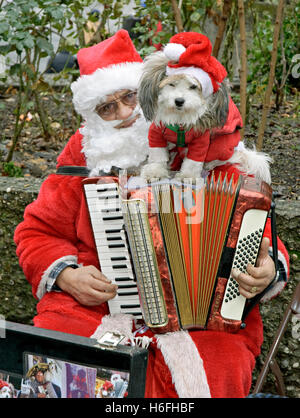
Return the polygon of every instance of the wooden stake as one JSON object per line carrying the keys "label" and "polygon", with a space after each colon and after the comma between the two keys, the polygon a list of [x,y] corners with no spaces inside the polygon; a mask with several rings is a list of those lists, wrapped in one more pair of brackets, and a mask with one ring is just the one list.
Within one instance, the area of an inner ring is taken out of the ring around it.
{"label": "wooden stake", "polygon": [[179,32],[183,32],[184,30],[183,24],[182,22],[180,10],[179,8],[176,0],[171,0],[171,2],[174,13],[175,20],[178,31]]}
{"label": "wooden stake", "polygon": [[240,110],[243,122],[243,127],[241,131],[241,139],[243,138],[244,134],[246,119],[246,113],[247,91],[247,53],[246,34],[245,15],[244,4],[244,0],[238,0],[238,10],[240,33],[240,42],[241,58],[240,81]]}
{"label": "wooden stake", "polygon": [[282,18],[284,6],[284,0],[280,0],[277,7],[276,18],[274,27],[273,40],[273,47],[271,55],[271,60],[269,76],[268,84],[266,89],[264,102],[262,114],[261,123],[259,129],[256,147],[259,152],[262,149],[264,134],[268,115],[270,107],[270,102],[275,75],[275,69],[277,58],[277,51],[279,35],[282,22]]}
{"label": "wooden stake", "polygon": [[212,55],[218,58],[218,56],[220,48],[223,38],[226,26],[227,21],[231,11],[232,4],[232,0],[224,0],[224,2],[223,7],[218,26],[218,31],[213,48]]}

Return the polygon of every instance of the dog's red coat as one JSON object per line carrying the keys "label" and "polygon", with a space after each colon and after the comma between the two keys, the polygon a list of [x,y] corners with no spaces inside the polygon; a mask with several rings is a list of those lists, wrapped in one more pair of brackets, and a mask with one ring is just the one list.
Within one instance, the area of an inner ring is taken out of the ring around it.
{"label": "dog's red coat", "polygon": [[[186,154],[186,157],[192,160],[202,162],[210,162],[215,160],[226,161],[233,155],[234,149],[238,144],[240,140],[240,135],[239,130],[242,126],[242,118],[236,106],[230,97],[228,115],[225,125],[221,128],[215,129],[211,132],[207,130],[203,133],[195,132],[194,128],[185,133],[185,141],[187,149],[187,155],[184,148],[176,147],[182,157]],[[149,146],[152,148],[166,148],[168,142],[176,144],[177,142],[177,134],[173,131],[162,125],[158,126],[152,123],[149,130]]]}

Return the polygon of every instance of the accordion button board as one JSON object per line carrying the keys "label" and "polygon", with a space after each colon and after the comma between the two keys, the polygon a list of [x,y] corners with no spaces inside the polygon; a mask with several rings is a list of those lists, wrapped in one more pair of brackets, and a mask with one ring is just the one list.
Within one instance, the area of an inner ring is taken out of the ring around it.
{"label": "accordion button board", "polygon": [[[233,260],[233,268],[237,268],[241,273],[246,273],[247,264],[255,265],[262,237],[267,215],[267,212],[259,209],[249,209],[244,215],[237,243],[236,250]],[[235,320],[241,320],[245,306],[246,298],[238,292],[239,285],[232,276],[230,276],[225,291],[225,293],[221,309],[221,314],[223,318]]]}

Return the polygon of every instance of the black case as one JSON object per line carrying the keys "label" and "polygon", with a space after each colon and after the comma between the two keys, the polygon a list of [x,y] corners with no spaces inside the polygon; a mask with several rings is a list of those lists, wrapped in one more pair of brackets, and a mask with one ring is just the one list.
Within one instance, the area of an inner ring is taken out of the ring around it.
{"label": "black case", "polygon": [[60,332],[48,330],[31,326],[7,321],[3,321],[5,328],[0,330],[0,370],[8,374],[22,376],[24,373],[24,353],[32,353],[73,363],[77,363],[92,367],[102,367],[120,370],[130,373],[128,389],[128,397],[133,398],[143,398],[144,396],[148,351],[142,348],[123,345],[120,344],[115,347],[106,347],[100,346],[96,339],[88,338]]}

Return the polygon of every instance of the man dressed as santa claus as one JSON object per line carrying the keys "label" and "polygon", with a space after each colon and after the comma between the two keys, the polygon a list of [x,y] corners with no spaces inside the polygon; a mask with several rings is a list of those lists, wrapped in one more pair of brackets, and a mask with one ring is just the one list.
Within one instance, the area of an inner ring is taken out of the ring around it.
{"label": "man dressed as santa claus", "polygon": [[[80,175],[52,174],[43,182],[37,199],[25,209],[24,220],[14,231],[18,257],[27,279],[32,286],[33,294],[38,300],[34,326],[88,337],[101,335],[106,331],[118,331],[130,338],[137,336],[143,338],[143,327],[137,335],[133,318],[129,315],[109,315],[107,301],[115,297],[118,287],[101,273]],[[77,56],[81,75],[72,85],[74,107],[84,120],[83,125],[71,138],[58,158],[58,167],[75,167],[90,176],[109,174],[117,168],[136,174],[148,157],[148,126],[141,112],[137,100],[137,90],[142,69],[142,61],[125,30],[120,30],[113,36],[97,45],[80,50]],[[257,306],[249,314],[246,321],[247,327],[234,334],[211,331],[179,331],[156,336],[148,330],[145,338],[150,342],[145,397],[244,397],[249,393],[253,368],[263,340],[262,323]],[[270,229],[267,225],[256,268],[252,267],[247,274],[236,273],[236,279],[240,285],[240,292],[252,297],[263,291],[272,281],[275,275],[274,262],[268,253],[269,247]],[[284,246],[278,240],[280,258],[285,268],[268,294],[271,298],[282,289],[288,274],[288,259]],[[235,166],[221,166],[218,170],[239,174]]]}

